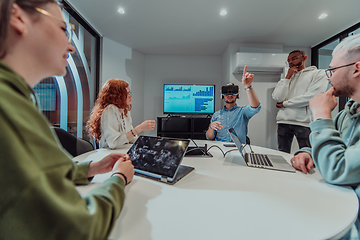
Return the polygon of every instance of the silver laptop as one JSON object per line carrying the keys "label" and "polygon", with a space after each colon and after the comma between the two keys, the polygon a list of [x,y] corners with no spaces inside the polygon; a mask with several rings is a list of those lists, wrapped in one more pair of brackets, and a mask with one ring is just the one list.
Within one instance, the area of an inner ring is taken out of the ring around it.
{"label": "silver laptop", "polygon": [[134,166],[134,170],[136,175],[148,178],[170,184],[174,184],[195,169],[192,167],[180,165],[187,150],[190,140],[184,140],[161,137],[144,136],[140,136],[127,153]]}
{"label": "silver laptop", "polygon": [[255,153],[251,152],[252,153],[247,153],[245,149],[245,145],[242,144],[234,129],[231,127],[228,131],[231,137],[239,151],[246,163],[249,167],[263,168],[266,169],[282,171],[291,172],[295,172],[295,169],[281,156],[276,155],[260,154]]}

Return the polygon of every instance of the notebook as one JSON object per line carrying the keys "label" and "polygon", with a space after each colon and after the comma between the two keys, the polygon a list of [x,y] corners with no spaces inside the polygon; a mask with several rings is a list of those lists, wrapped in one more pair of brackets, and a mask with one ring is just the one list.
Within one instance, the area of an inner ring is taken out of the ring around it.
{"label": "notebook", "polygon": [[247,165],[247,166],[252,167],[267,169],[274,170],[290,172],[295,172],[295,170],[282,156],[274,155],[251,153],[247,153],[245,149],[245,145],[242,144],[235,131],[232,127],[228,131],[231,137]]}
{"label": "notebook", "polygon": [[184,140],[161,137],[144,136],[140,136],[127,153],[134,166],[134,170],[136,175],[148,178],[170,184],[174,184],[189,173],[195,169],[192,167],[180,165],[182,160],[188,147],[190,140]]}

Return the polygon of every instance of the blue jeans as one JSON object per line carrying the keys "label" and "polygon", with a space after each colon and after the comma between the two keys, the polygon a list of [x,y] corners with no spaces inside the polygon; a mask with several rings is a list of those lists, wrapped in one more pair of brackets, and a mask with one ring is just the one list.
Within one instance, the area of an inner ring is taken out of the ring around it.
{"label": "blue jeans", "polygon": [[305,127],[297,125],[285,124],[278,124],[278,130],[277,128],[278,138],[278,150],[283,152],[290,153],[293,139],[294,135],[295,136],[298,142],[299,148],[306,147],[310,147],[310,145],[309,136],[311,131],[309,127]]}

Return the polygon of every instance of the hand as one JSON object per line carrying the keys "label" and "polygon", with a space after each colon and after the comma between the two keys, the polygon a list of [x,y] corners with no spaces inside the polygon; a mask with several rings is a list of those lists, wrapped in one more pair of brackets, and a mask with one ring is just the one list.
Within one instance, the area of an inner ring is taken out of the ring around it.
{"label": "hand", "polygon": [[[114,165],[112,172],[120,172],[124,174],[126,176],[128,185],[132,180],[134,175],[134,167],[132,163],[128,158],[123,157],[119,159]],[[119,177],[123,178],[124,182],[126,180],[122,177],[124,176],[119,175]]]}
{"label": "hand", "polygon": [[222,123],[217,121],[215,121],[210,124],[210,128],[214,130],[218,130],[222,128],[223,128]]}
{"label": "hand", "polygon": [[297,66],[294,66],[290,68],[289,67],[288,72],[286,76],[286,79],[290,79],[291,78],[293,74],[297,73],[299,71]]}
{"label": "hand", "polygon": [[139,125],[140,131],[140,132],[149,130],[153,130],[155,127],[155,122],[156,124],[155,120],[147,120],[145,121]]}
{"label": "hand", "polygon": [[251,74],[247,72],[247,66],[244,66],[243,72],[242,83],[244,87],[244,88],[248,88],[251,87],[254,76],[254,74]]}
{"label": "hand", "polygon": [[280,102],[276,103],[276,107],[279,108],[284,108],[283,103],[283,102],[278,103]]}
{"label": "hand", "polygon": [[310,154],[306,152],[300,152],[291,159],[291,163],[294,168],[303,172],[306,174],[307,173],[313,169],[314,163]]}
{"label": "hand", "polygon": [[324,93],[321,93],[316,96],[309,101],[309,105],[311,112],[312,110],[313,118],[315,119],[322,118],[327,119],[331,119],[331,111],[336,107],[337,103],[336,97],[332,94],[334,94],[334,89],[332,86],[329,90]]}
{"label": "hand", "polygon": [[106,173],[112,171],[113,168],[116,162],[121,158],[122,158],[128,161],[129,157],[127,154],[119,153],[111,153],[99,161],[90,163],[88,173],[88,177],[92,177],[98,174],[101,174]]}

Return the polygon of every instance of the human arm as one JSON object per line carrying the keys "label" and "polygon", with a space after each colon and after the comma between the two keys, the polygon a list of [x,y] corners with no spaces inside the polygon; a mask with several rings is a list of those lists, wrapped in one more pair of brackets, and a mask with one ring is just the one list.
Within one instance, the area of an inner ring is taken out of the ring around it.
{"label": "human arm", "polygon": [[358,145],[360,136],[358,129],[358,117],[352,118],[348,112],[342,111],[337,116],[333,122],[331,119],[320,119],[311,123],[310,125],[312,132],[310,135],[310,141],[313,149],[312,154],[314,162],[319,171],[326,182],[334,184],[358,184],[360,181],[360,162],[358,160],[360,153],[360,149]]}
{"label": "human arm", "polygon": [[134,128],[132,126],[132,121],[130,113],[128,111],[128,116],[126,116],[122,113],[120,111],[117,107],[113,105],[109,105],[103,112],[101,118],[101,124],[102,134],[101,138],[106,140],[107,145],[112,149],[119,147],[127,143],[131,140],[136,137],[137,134],[141,132],[146,130],[150,130],[154,129],[155,125],[155,120],[148,120],[139,125]]}
{"label": "human arm", "polygon": [[68,239],[106,239],[110,232],[123,206],[125,197],[125,183],[118,177],[112,177],[95,187],[92,191],[81,197],[75,188],[74,183],[81,171],[87,173],[88,165],[84,164],[80,167],[72,162],[67,153],[59,146],[55,136],[49,128],[48,123],[31,102],[1,92],[0,109],[0,131],[5,137],[1,138],[1,159],[6,160],[0,162],[0,187],[2,191],[0,198],[0,210],[3,214],[0,220],[0,239],[22,239],[25,235],[32,239],[49,239],[53,238]]}
{"label": "human arm", "polygon": [[294,74],[298,72],[297,66],[292,66],[294,67],[289,68],[287,74],[285,78],[280,80],[277,84],[272,94],[272,97],[276,102],[281,104],[282,105],[277,105],[277,108],[279,108],[283,107],[282,104],[283,101],[285,101],[288,94],[290,84],[290,80],[293,75]]}
{"label": "human arm", "polygon": [[312,159],[311,154],[305,151],[303,151],[295,154],[294,156],[290,161],[292,165],[295,169],[299,170],[306,174],[307,173],[313,169],[314,163]]}
{"label": "human arm", "polygon": [[[155,125],[156,121],[154,120],[147,120],[143,122],[135,127],[133,130],[136,135],[140,133],[141,132],[149,130],[153,130],[155,127]],[[131,131],[130,133],[132,134]]]}
{"label": "human arm", "polygon": [[251,74],[247,72],[247,66],[244,66],[243,72],[242,83],[246,91],[247,96],[251,107],[256,108],[260,105],[260,102],[257,96],[253,87],[252,88],[252,83],[254,78],[254,74]]}
{"label": "human arm", "polygon": [[111,153],[99,161],[92,161],[89,165],[89,167],[87,177],[89,178],[94,176],[98,174],[102,174],[107,173],[113,170],[115,164],[120,160],[124,161],[129,160],[129,156],[127,154],[119,153]]}
{"label": "human arm", "polygon": [[206,131],[206,135],[207,139],[212,140],[215,138],[215,131],[219,130],[219,129],[223,128],[222,123],[218,121],[213,121],[209,126],[208,130]]}
{"label": "human arm", "polygon": [[307,91],[302,94],[297,96],[290,99],[288,99],[282,102],[283,107],[294,107],[292,108],[301,107],[305,107],[309,105],[309,101],[318,94],[326,91],[328,84],[325,73],[323,70],[318,70],[313,76],[306,90]]}

